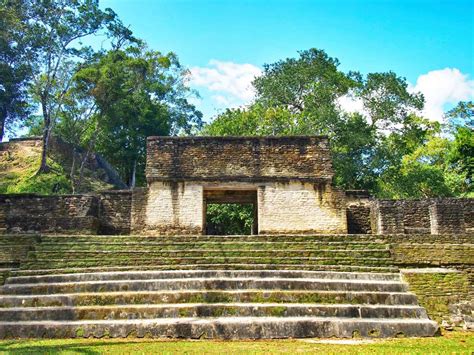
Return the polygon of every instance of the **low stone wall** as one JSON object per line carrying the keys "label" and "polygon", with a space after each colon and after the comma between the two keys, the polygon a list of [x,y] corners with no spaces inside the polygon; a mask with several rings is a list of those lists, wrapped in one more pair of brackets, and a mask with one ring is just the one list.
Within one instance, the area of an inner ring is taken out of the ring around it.
{"label": "low stone wall", "polygon": [[143,234],[145,230],[146,220],[146,205],[148,197],[148,188],[135,188],[132,194],[131,213],[130,217],[131,221],[131,234]]}
{"label": "low stone wall", "polygon": [[118,190],[116,191],[108,191],[100,193],[99,197],[100,203],[99,215],[98,216],[100,221],[99,234],[130,234],[131,228],[131,216],[132,194],[131,190]]}
{"label": "low stone wall", "polygon": [[465,273],[454,270],[430,269],[432,270],[416,270],[412,269],[402,271],[403,278],[409,285],[410,291],[416,294],[420,303],[426,310],[431,319],[435,320],[446,329],[462,328],[466,330],[474,330],[474,320],[473,315],[474,307],[472,285]]}
{"label": "low stone wall", "polygon": [[98,216],[99,206],[97,197],[92,195],[73,195],[51,196],[43,196],[31,194],[16,194],[14,195],[0,195],[0,205],[2,205],[3,225],[4,232],[11,233],[66,233],[70,232],[90,234],[97,234],[99,226],[99,220]]}
{"label": "low stone wall", "polygon": [[132,195],[131,191],[111,191],[103,192],[97,195],[74,195],[46,196],[30,194],[0,195],[0,233],[58,233],[71,234],[75,233],[86,234],[130,234]]}
{"label": "low stone wall", "polygon": [[430,218],[429,207],[432,203],[432,201],[428,199],[423,200],[404,200],[399,204],[399,208],[401,208],[402,212],[404,228],[404,233],[411,234],[429,234],[430,232],[431,222]]}
{"label": "low stone wall", "polygon": [[346,206],[347,226],[349,234],[372,234],[371,217],[371,200],[370,196],[367,191],[359,190],[350,190],[346,192]]}
{"label": "low stone wall", "polygon": [[[461,235],[474,232],[474,199],[457,199],[451,198],[416,200],[377,200],[362,192],[343,192],[326,185],[323,189],[311,184],[299,182],[291,184],[279,184],[278,194],[271,194],[273,184],[258,186],[259,234],[290,234],[301,233],[302,228],[293,230],[292,226],[302,226],[297,217],[303,216],[310,222],[304,233],[340,233],[390,235],[413,235],[415,239],[422,235]],[[190,188],[191,183],[177,182],[154,182],[152,188],[139,188],[132,190],[119,190],[102,192],[94,195],[77,195],[45,196],[30,194],[0,195],[0,233],[42,233],[137,234],[149,232],[169,234],[173,233],[198,234],[202,232],[203,199],[202,186],[198,190]],[[164,226],[166,230],[151,227]],[[166,184],[167,188],[155,188]],[[194,223],[190,228],[189,221]]]}
{"label": "low stone wall", "polygon": [[458,234],[474,232],[474,199],[460,198],[446,198],[411,200],[377,200],[364,195],[359,195],[348,192],[346,194],[347,206],[348,231],[352,234],[360,234],[370,233],[382,235],[387,234]]}

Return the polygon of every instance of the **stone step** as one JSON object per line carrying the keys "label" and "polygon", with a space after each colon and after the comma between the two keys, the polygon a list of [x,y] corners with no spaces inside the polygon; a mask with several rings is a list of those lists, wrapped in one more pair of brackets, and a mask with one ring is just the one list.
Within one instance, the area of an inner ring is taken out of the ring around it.
{"label": "stone step", "polygon": [[143,271],[92,272],[67,274],[56,274],[33,276],[23,276],[11,277],[7,280],[6,284],[13,284],[59,282],[93,281],[106,280],[123,280],[180,278],[213,277],[231,277],[240,278],[244,277],[277,278],[309,278],[341,280],[366,280],[397,281],[401,280],[399,273],[335,272],[300,271],[282,270],[228,270],[186,270],[164,271]]}
{"label": "stone step", "polygon": [[214,241],[174,242],[162,242],[158,241],[150,242],[132,242],[120,241],[116,242],[103,240],[105,241],[99,242],[73,241],[69,243],[59,242],[43,242],[36,245],[36,250],[101,250],[123,250],[125,245],[127,248],[152,250],[157,249],[161,250],[192,249],[245,249],[256,250],[269,248],[274,249],[348,249],[352,250],[357,249],[369,249],[384,250],[388,248],[388,244],[349,241],[347,242],[295,242],[291,241],[273,242],[258,242],[250,241],[246,242],[230,241],[224,241],[218,242]]}
{"label": "stone step", "polygon": [[90,293],[50,294],[36,295],[0,295],[0,302],[2,308],[17,307],[79,306],[116,305],[148,304],[209,303],[307,303],[330,304],[357,304],[386,305],[419,305],[415,294],[404,292],[334,291],[274,290],[182,290],[180,291],[130,291]]}
{"label": "stone step", "polygon": [[16,270],[11,268],[6,268],[2,267],[1,269],[0,267],[0,286],[4,284],[9,275],[12,270]]}
{"label": "stone step", "polygon": [[427,318],[427,314],[423,307],[399,305],[394,306],[378,305],[361,305],[339,304],[330,305],[322,304],[234,303],[217,303],[215,304],[177,304],[145,305],[93,306],[71,307],[66,306],[58,307],[34,307],[0,308],[0,321],[69,320],[105,320],[128,319],[146,319],[196,317],[204,318],[213,317],[266,317],[270,316],[277,317],[333,317],[356,318],[416,318],[420,319]]}
{"label": "stone step", "polygon": [[18,268],[20,264],[20,262],[18,261],[0,261],[0,268]]}
{"label": "stone step", "polygon": [[402,282],[373,280],[343,280],[296,278],[233,278],[218,277],[212,278],[165,279],[125,280],[117,280],[70,282],[48,283],[16,284],[6,284],[0,288],[0,294],[44,294],[67,293],[96,292],[141,291],[182,290],[247,290],[252,289],[259,290],[263,289],[270,290],[286,290],[359,291],[398,292],[407,291],[407,284]]}
{"label": "stone step", "polygon": [[[179,242],[188,241],[192,242],[209,241],[245,241],[249,242],[254,241],[258,242],[275,241],[307,241],[316,242],[320,241],[325,242],[359,242],[382,243],[389,243],[392,241],[400,243],[407,239],[405,235],[342,234],[337,235],[333,234],[323,235],[324,234],[312,235],[217,235],[206,236],[200,235],[76,235],[72,235],[68,234],[64,235],[53,234],[33,235],[7,234],[0,237],[0,246],[4,240],[6,242],[13,240],[28,243],[29,241],[50,242],[54,243],[72,241],[87,242],[98,241],[121,242],[134,241],[138,242],[155,241],[159,241],[163,242],[170,241]],[[444,234],[439,236],[422,234],[414,234],[410,235],[410,240],[416,240],[420,243],[431,243],[434,241],[445,244],[449,241],[450,245],[453,241],[452,236]],[[458,236],[455,240],[464,239],[471,239],[472,244],[472,234],[467,233]]]}
{"label": "stone step", "polygon": [[378,338],[404,336],[434,336],[438,331],[438,323],[425,319],[365,319],[318,317],[219,317],[217,318],[175,318],[124,320],[55,321],[0,322],[0,338],[51,338],[126,337],[179,338],[212,339],[255,339],[278,338],[331,337],[350,338],[357,336]]}
{"label": "stone step", "polygon": [[248,242],[252,241],[256,242],[277,241],[313,241],[332,242],[363,241],[378,242],[382,243],[386,241],[386,236],[361,234],[362,235],[350,234],[345,234],[337,235],[333,234],[303,235],[299,234],[295,235],[286,234],[284,235],[157,235],[153,236],[143,235],[43,235],[39,237],[42,242],[90,242],[95,241],[124,242],[128,241],[145,242],[155,241],[164,242],[170,241],[177,242],[194,242],[211,241],[216,242],[229,241]]}
{"label": "stone step", "polygon": [[107,266],[146,265],[150,266],[163,265],[186,265],[193,264],[197,265],[204,264],[248,264],[252,265],[259,264],[295,264],[318,265],[353,265],[376,266],[393,266],[393,260],[390,258],[372,258],[368,257],[364,258],[338,257],[236,257],[204,257],[156,258],[145,257],[141,258],[114,258],[113,256],[107,257],[87,259],[39,259],[22,263],[21,268],[26,269],[51,268],[78,267]]}
{"label": "stone step", "polygon": [[86,251],[65,251],[61,252],[55,251],[42,251],[30,252],[29,257],[35,257],[38,259],[56,259],[60,258],[73,259],[86,259],[108,257],[112,256],[116,259],[125,258],[132,258],[148,256],[154,258],[160,257],[169,258],[187,257],[191,258],[204,257],[246,257],[248,258],[259,257],[340,257],[363,258],[367,257],[376,258],[385,258],[390,257],[390,250],[348,250],[333,249],[311,250],[225,250],[227,249],[219,250],[198,250],[194,249],[186,250],[169,250],[165,251],[135,250],[127,250],[119,251],[108,250]]}
{"label": "stone step", "polygon": [[284,270],[328,271],[359,272],[384,273],[396,273],[400,270],[396,267],[359,266],[355,265],[317,265],[295,264],[203,264],[184,264],[182,265],[161,265],[139,266],[135,265],[123,266],[96,267],[66,268],[31,269],[17,270],[11,272],[11,276],[20,276],[47,275],[61,273],[81,273],[100,272],[123,271],[166,270],[207,270],[211,269],[228,270],[273,270],[277,271]]}

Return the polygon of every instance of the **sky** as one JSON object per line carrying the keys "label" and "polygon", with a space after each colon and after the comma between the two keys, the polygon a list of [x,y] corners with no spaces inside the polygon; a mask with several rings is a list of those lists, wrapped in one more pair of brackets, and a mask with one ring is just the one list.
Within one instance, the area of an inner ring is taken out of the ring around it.
{"label": "sky", "polygon": [[[200,93],[200,97],[192,100],[203,113],[206,122],[227,107],[236,107],[250,103],[254,95],[250,84],[254,77],[260,75],[264,64],[299,55],[296,51],[312,48],[324,49],[329,56],[339,58],[341,71],[357,70],[363,73],[393,71],[408,80],[411,91],[422,91],[426,101],[424,115],[433,120],[442,120],[443,112],[461,100],[474,100],[474,0],[463,1],[411,0],[311,0],[232,0],[100,0],[101,8],[111,7],[136,36],[145,40],[150,48],[164,52],[174,51],[179,57],[180,62],[191,71],[189,85]],[[342,104],[347,111],[360,110],[358,103],[345,100]]]}

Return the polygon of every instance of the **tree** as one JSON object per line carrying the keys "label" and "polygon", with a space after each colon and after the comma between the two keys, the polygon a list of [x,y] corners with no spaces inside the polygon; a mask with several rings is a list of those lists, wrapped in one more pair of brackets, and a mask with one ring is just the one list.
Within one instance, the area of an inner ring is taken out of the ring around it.
{"label": "tree", "polygon": [[385,73],[369,73],[365,79],[359,78],[359,84],[355,90],[355,96],[362,101],[367,119],[371,124],[379,129],[392,131],[404,124],[406,119],[409,117],[411,112],[421,110],[424,105],[424,99],[422,94],[418,93],[409,93],[406,79],[398,76],[393,72],[390,71]]}
{"label": "tree", "polygon": [[[299,58],[288,58],[275,63],[265,65],[263,75],[255,79],[253,83],[257,92],[255,103],[244,109],[228,110],[219,116],[204,130],[204,134],[219,135],[233,134],[240,135],[328,135],[331,145],[336,185],[348,189],[368,189],[376,193],[379,185],[378,181],[381,175],[392,166],[399,164],[408,146],[394,145],[387,156],[388,135],[394,141],[408,132],[425,129],[422,122],[415,119],[411,113],[423,107],[423,97],[419,94],[408,93],[406,80],[392,72],[382,73],[370,73],[365,77],[356,72],[344,73],[338,70],[339,60],[329,57],[323,50],[312,49],[299,52]],[[357,113],[346,113],[340,103],[342,98],[350,98],[361,103],[364,111]]]}
{"label": "tree", "polygon": [[35,48],[35,44],[31,35],[27,30],[28,8],[26,1],[18,0],[0,0],[0,142],[3,138],[6,130],[25,119],[30,111],[28,100],[27,86],[32,74],[32,62],[34,58]]}
{"label": "tree", "polygon": [[206,219],[206,234],[213,235],[248,235],[252,233],[252,225],[255,221],[253,219],[254,217],[253,206],[248,204],[207,204]]}
{"label": "tree", "polygon": [[284,107],[295,113],[311,110],[313,114],[320,113],[320,117],[326,116],[328,112],[334,110],[335,100],[349,91],[356,83],[351,77],[337,70],[339,63],[337,59],[329,57],[323,50],[313,48],[308,50],[298,52],[299,58],[288,58],[272,64],[264,64],[263,75],[255,79],[253,83],[257,93],[256,100],[268,107]]}
{"label": "tree", "polygon": [[452,109],[448,111],[445,115],[451,127],[456,126],[464,126],[473,129],[474,127],[474,103],[471,101],[461,101]]}
{"label": "tree", "polygon": [[454,108],[447,112],[445,116],[448,121],[448,133],[454,136],[448,155],[448,160],[451,171],[456,171],[464,177],[464,182],[467,186],[465,193],[468,194],[473,193],[474,159],[474,104],[471,100],[467,102],[459,102]]}
{"label": "tree", "polygon": [[182,68],[175,54],[171,53],[164,55],[157,51],[148,50],[145,46],[135,46],[122,50],[112,50],[105,54],[97,56],[94,62],[78,71],[74,78],[76,88],[92,98],[97,108],[95,117],[96,123],[94,140],[97,151],[103,154],[119,171],[122,177],[131,188],[135,186],[137,177],[143,183],[146,152],[146,136],[188,133],[200,127],[202,114],[186,99],[192,93],[185,84],[188,72]]}
{"label": "tree", "polygon": [[292,114],[288,109],[280,107],[265,107],[263,104],[257,103],[244,110],[240,108],[234,109],[228,109],[217,117],[212,123],[204,127],[202,133],[203,135],[218,136],[235,136],[244,135],[253,136],[276,135],[289,135],[298,134],[299,132],[295,131],[299,126],[294,124],[300,116],[297,114]]}
{"label": "tree", "polygon": [[[125,41],[134,41],[130,31],[123,26],[114,12],[110,9],[100,10],[97,0],[25,0],[30,12],[29,22],[30,26],[29,30],[34,36],[38,47],[35,64],[36,70],[34,74],[32,91],[41,108],[43,119],[43,148],[40,167],[38,173],[46,172],[49,170],[46,159],[51,131],[64,102],[65,96],[71,83],[72,73],[63,71],[66,62],[74,61],[78,63],[91,56],[93,48],[82,45],[81,40],[94,34],[98,34],[104,31],[104,35],[115,40],[114,46],[120,45]],[[63,76],[59,77],[62,72]]]}

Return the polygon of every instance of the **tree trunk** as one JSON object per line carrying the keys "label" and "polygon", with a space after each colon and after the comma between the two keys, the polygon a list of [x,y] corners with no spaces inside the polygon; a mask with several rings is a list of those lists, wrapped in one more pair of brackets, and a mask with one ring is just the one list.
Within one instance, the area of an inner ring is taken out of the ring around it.
{"label": "tree trunk", "polygon": [[98,125],[96,121],[95,130],[93,136],[92,136],[87,149],[86,153],[83,158],[81,162],[79,177],[77,184],[78,188],[80,188],[83,179],[85,164],[89,158],[90,154],[92,150],[95,146],[95,142],[97,137]]}
{"label": "tree trunk", "polygon": [[72,192],[72,194],[75,194],[75,174],[76,156],[76,149],[74,146],[73,150],[73,154],[71,167],[70,176]]}
{"label": "tree trunk", "polygon": [[132,189],[135,187],[136,181],[136,172],[137,160],[135,159],[133,163],[131,178],[129,188]]}
{"label": "tree trunk", "polygon": [[47,109],[46,103],[44,98],[42,98],[41,102],[43,114],[44,125],[42,145],[41,163],[37,174],[48,173],[51,170],[47,164],[47,154],[49,146],[50,135],[51,123],[51,119],[49,113]]}
{"label": "tree trunk", "polygon": [[7,116],[6,111],[7,110],[2,109],[0,113],[0,142],[2,141],[4,136],[5,130],[5,124]]}

